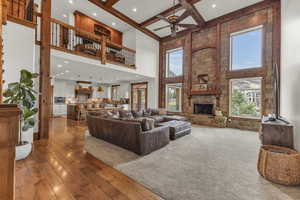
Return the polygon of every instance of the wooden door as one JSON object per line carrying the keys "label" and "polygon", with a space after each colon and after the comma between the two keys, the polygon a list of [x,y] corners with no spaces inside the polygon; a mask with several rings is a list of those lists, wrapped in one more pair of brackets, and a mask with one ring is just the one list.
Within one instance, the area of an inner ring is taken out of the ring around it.
{"label": "wooden door", "polygon": [[135,83],[131,85],[131,109],[134,110],[140,110],[147,109],[147,105],[148,101],[147,102],[148,87],[148,83],[146,82],[142,82],[144,83]]}

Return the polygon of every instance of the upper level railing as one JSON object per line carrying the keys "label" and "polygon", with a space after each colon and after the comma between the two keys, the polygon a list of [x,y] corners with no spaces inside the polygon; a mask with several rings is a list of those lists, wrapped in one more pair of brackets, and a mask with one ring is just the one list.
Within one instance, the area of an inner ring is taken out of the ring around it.
{"label": "upper level railing", "polygon": [[[62,22],[56,19],[51,19],[51,44],[52,48],[66,52],[100,60],[104,65],[106,62],[123,66],[130,68],[135,68],[135,50],[130,49],[120,45],[110,42],[105,36],[101,36],[79,29],[75,27]],[[40,25],[40,14],[37,14],[37,24]],[[39,34],[38,33],[36,39],[39,43]],[[37,26],[37,31],[35,32],[39,33],[39,26]]]}
{"label": "upper level railing", "polygon": [[7,15],[10,17],[17,19],[23,20],[31,22],[35,22],[35,16],[34,18],[35,8],[34,0],[6,0],[7,11]]}

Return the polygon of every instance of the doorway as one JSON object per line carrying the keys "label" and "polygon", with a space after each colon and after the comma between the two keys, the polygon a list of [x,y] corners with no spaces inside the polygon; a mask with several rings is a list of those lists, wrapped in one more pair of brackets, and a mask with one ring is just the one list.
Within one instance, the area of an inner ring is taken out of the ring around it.
{"label": "doorway", "polygon": [[134,110],[138,111],[142,110],[147,109],[148,100],[148,83],[146,82],[142,82],[144,83],[135,83],[131,84],[131,109]]}

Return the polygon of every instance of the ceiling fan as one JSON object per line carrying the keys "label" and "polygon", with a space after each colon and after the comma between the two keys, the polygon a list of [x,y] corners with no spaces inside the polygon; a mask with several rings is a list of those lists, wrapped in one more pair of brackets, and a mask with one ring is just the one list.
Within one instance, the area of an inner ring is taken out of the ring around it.
{"label": "ceiling fan", "polygon": [[[186,28],[194,28],[198,26],[194,24],[181,24],[179,23],[190,15],[190,11],[188,10],[187,10],[180,16],[176,15],[176,11],[175,9],[173,13],[171,16],[165,17],[161,15],[159,15],[155,16],[162,20],[168,23],[169,25],[157,28],[152,31],[158,31],[167,28],[171,28],[171,35],[172,37],[176,36],[176,34],[179,29],[179,27]],[[175,0],[173,0],[173,8],[175,5]]]}

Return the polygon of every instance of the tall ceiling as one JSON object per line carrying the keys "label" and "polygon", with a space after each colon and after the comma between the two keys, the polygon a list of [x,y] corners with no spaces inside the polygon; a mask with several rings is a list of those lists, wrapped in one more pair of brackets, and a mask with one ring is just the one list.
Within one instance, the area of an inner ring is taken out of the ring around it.
{"label": "tall ceiling", "polygon": [[[124,32],[132,27],[112,14],[100,8],[88,0],[52,0],[52,17],[53,17],[68,23],[70,19],[70,16],[76,9],[102,22],[107,25]],[[112,7],[112,9],[117,11],[126,16],[138,24],[140,24],[147,20],[172,7],[173,5],[173,0],[118,0]],[[198,12],[201,14],[205,21],[208,21],[221,16],[240,9],[255,4],[264,0],[199,0],[194,5]],[[160,20],[143,28],[152,32],[153,32],[160,37],[164,37],[172,34],[169,28],[154,32],[153,29],[166,25],[168,25],[165,21]],[[190,16],[180,23],[192,24],[196,24],[195,20]],[[180,10],[174,14],[180,16],[185,10]],[[97,0],[102,3],[110,0]],[[179,0],[174,0],[177,5]],[[184,28],[179,29],[184,31]]]}

